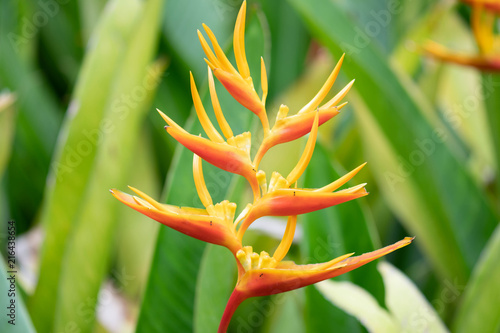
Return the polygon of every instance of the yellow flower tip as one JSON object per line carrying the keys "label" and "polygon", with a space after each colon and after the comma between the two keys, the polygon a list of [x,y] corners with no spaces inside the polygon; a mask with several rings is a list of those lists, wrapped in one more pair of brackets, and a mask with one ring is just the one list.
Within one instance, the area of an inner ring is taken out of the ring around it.
{"label": "yellow flower tip", "polygon": [[364,183],[342,190],[338,191],[335,193],[339,193],[355,195],[360,197],[365,196],[369,194],[366,189],[365,187],[367,184],[368,183]]}
{"label": "yellow flower tip", "polygon": [[208,44],[206,40],[200,30],[199,29],[197,33],[201,45],[204,52],[207,57],[210,62],[211,63],[216,66],[220,66],[220,64],[217,58]]}
{"label": "yellow flower tip", "polygon": [[196,113],[201,124],[205,132],[211,141],[221,143],[225,141],[215,128],[209,118],[207,114],[203,105],[196,86],[192,72],[190,72],[190,84],[192,97]]}
{"label": "yellow flower tip", "polygon": [[262,92],[263,92],[261,100],[264,105],[266,101],[268,93],[268,82],[266,69],[263,57],[261,57],[261,84]]}
{"label": "yellow flower tip", "polygon": [[[344,261],[355,254],[355,252],[351,252],[353,253],[350,253],[343,255],[323,264],[317,265],[315,268],[315,270],[325,270],[335,265]],[[344,266],[348,265],[347,264],[346,262]]]}
{"label": "yellow flower tip", "polygon": [[214,64],[211,63],[208,59],[204,58],[205,61],[211,70],[214,71],[217,69],[214,65]]}
{"label": "yellow flower tip", "polygon": [[320,90],[313,99],[300,110],[298,114],[306,113],[316,109],[326,96],[330,90],[334,83],[339,73],[341,66],[343,62],[344,56],[342,56]]}
{"label": "yellow flower tip", "polygon": [[287,224],[285,232],[281,242],[272,257],[279,263],[285,257],[289,250],[292,244],[295,233],[297,220],[297,215],[288,217]]}
{"label": "yellow flower tip", "polygon": [[[218,67],[220,67],[225,71],[231,74],[238,74],[230,62],[222,49],[219,44],[214,34],[211,30],[206,24],[202,24],[204,29],[208,36],[212,44],[215,53],[214,58],[215,58],[213,62],[218,64]],[[209,56],[209,60],[213,61],[212,60]],[[205,52],[207,55],[208,56],[207,52]]]}
{"label": "yellow flower tip", "polygon": [[335,107],[336,108],[338,112],[341,112],[339,111],[349,103],[347,101]]}
{"label": "yellow flower tip", "polygon": [[224,136],[228,139],[234,136],[231,128],[225,118],[223,114],[215,88],[215,84],[212,71],[209,64],[208,69],[208,74],[209,88],[212,104],[217,121],[222,131]]}
{"label": "yellow flower tip", "polygon": [[132,196],[121,191],[116,189],[111,189],[110,192],[114,197],[123,203],[128,204],[133,204],[135,203]]}
{"label": "yellow flower tip", "polygon": [[316,192],[331,192],[337,189],[346,183],[356,175],[367,163],[368,162],[365,162],[345,175],[333,182],[319,189],[313,190]]}
{"label": "yellow flower tip", "polygon": [[196,189],[199,197],[204,207],[208,207],[214,205],[211,197],[206,186],[203,174],[202,167],[202,159],[198,155],[194,154],[193,157],[193,176],[195,184]]}
{"label": "yellow flower tip", "polygon": [[339,92],[330,100],[324,105],[319,109],[321,110],[325,108],[330,108],[336,105],[345,97],[352,87],[355,81],[354,79],[351,81]]}
{"label": "yellow flower tip", "polygon": [[266,193],[267,195],[267,183],[265,171],[259,170],[256,175],[256,177],[261,189],[261,194],[263,197]]}
{"label": "yellow flower tip", "polygon": [[249,78],[250,74],[245,52],[244,38],[245,30],[246,3],[247,2],[243,2],[238,14],[235,26],[233,38],[233,46],[234,50],[235,58],[240,75],[245,79]]}
{"label": "yellow flower tip", "polygon": [[164,113],[161,110],[157,109],[157,110],[160,115],[168,125],[168,126],[164,127],[167,129],[169,127],[173,127],[181,131],[185,131],[184,132],[186,131],[176,123]]}

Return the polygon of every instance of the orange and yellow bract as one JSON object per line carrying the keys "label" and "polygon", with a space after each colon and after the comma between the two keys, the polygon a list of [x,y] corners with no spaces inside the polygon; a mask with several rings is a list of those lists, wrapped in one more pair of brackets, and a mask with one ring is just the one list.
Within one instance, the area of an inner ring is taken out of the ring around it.
{"label": "orange and yellow bract", "polygon": [[[226,247],[233,253],[238,267],[238,280],[221,320],[219,332],[225,332],[235,309],[244,300],[251,297],[275,294],[303,287],[350,271],[411,243],[412,238],[406,238],[396,243],[378,250],[355,257],[350,253],[322,264],[298,265],[289,261],[283,261],[293,241],[298,215],[326,208],[367,195],[365,184],[338,190],[361,170],[363,164],[340,178],[318,189],[297,189],[297,182],[305,170],[313,154],[319,126],[334,117],[346,103],[339,104],[353,85],[353,80],[330,100],[320,106],[333,85],[342,65],[343,55],[323,86],[313,99],[294,115],[288,116],[288,106],[281,105],[274,126],[269,126],[265,103],[267,95],[267,76],[264,61],[261,57],[261,98],[256,92],[245,55],[244,34],[246,2],[243,3],[236,21],[233,43],[237,70],[230,62],[222,50],[211,30],[204,24],[204,29],[211,43],[212,49],[200,31],[198,35],[207,58],[209,90],[216,119],[223,135],[219,133],[210,120],[200,99],[193,76],[190,76],[192,98],[198,118],[208,138],[190,134],[165,114],[158,110],[167,124],[167,132],[180,143],[194,153],[193,166],[193,175],[197,192],[205,208],[178,207],[159,203],[137,189],[131,188],[138,196],[129,195],[115,189],[111,190],[112,194],[123,203],[167,226],[185,234],[203,241]],[[253,201],[235,218],[236,204],[225,200],[214,205],[205,183],[202,168],[202,159],[221,169],[243,176],[249,183],[253,193]],[[253,159],[250,152],[251,144],[251,132],[235,135],[225,118],[218,100],[212,74],[239,103],[259,117],[263,128],[264,137]],[[252,246],[243,246],[243,237],[247,229],[254,221],[263,216],[288,216],[287,226],[282,239],[273,256],[264,251],[259,254],[253,252]],[[269,149],[276,145],[298,139],[310,133],[304,152],[296,165],[286,178],[277,172],[272,173],[268,184],[265,172],[259,169],[260,161]]]}

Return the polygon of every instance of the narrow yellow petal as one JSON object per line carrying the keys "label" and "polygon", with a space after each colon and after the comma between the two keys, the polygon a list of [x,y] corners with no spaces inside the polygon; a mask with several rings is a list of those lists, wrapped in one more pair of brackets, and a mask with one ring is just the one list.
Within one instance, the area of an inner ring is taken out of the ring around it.
{"label": "narrow yellow petal", "polygon": [[246,80],[250,75],[248,64],[246,57],[244,40],[245,30],[246,3],[246,1],[243,1],[242,5],[238,14],[235,26],[233,40],[233,45],[236,62],[239,71],[241,75]]}
{"label": "narrow yellow petal", "polygon": [[133,187],[129,186],[128,186],[132,191],[139,195],[143,199],[155,208],[159,210],[165,210],[164,206],[153,199],[149,196],[143,192]]}
{"label": "narrow yellow petal", "polygon": [[263,105],[265,105],[268,93],[268,85],[267,74],[263,57],[261,57],[261,86],[263,94],[262,93],[262,98],[261,100]]}
{"label": "narrow yellow petal", "polygon": [[261,170],[259,170],[256,175],[258,181],[261,189],[261,195],[263,196],[267,194],[267,182],[265,172]]}
{"label": "narrow yellow petal", "polygon": [[321,102],[326,96],[330,90],[334,83],[337,77],[341,67],[345,54],[343,54],[339,61],[326,81],[323,86],[313,99],[298,112],[298,114],[309,112],[317,108]]}
{"label": "narrow yellow petal", "polygon": [[209,60],[205,58],[206,59],[204,59],[207,64],[212,71],[217,68],[214,64],[212,64]]}
{"label": "narrow yellow petal", "polygon": [[325,270],[342,261],[354,255],[354,252],[353,252],[341,256],[331,260],[328,262],[315,266],[314,269],[319,271],[321,270]]}
{"label": "narrow yellow petal", "polygon": [[234,223],[234,226],[237,227],[239,223],[240,222],[247,217],[249,213],[250,213],[253,206],[253,205],[249,203],[239,215],[236,219]]}
{"label": "narrow yellow petal", "polygon": [[203,25],[203,26],[212,44],[214,51],[219,63],[221,69],[222,69],[232,74],[238,74],[219,45],[215,36],[209,27],[204,24]]}
{"label": "narrow yellow petal", "polygon": [[150,210],[156,210],[156,208],[148,202],[145,200],[139,197],[133,196],[133,198],[138,205],[145,207]]}
{"label": "narrow yellow petal", "polygon": [[288,252],[293,241],[294,236],[296,228],[297,216],[298,215],[294,215],[289,217],[287,221],[286,229],[283,237],[278,247],[274,253],[273,256],[274,259],[279,262],[285,257]]}
{"label": "narrow yellow petal", "polygon": [[318,131],[319,117],[318,111],[315,116],[315,117],[311,131],[305,148],[303,153],[298,163],[290,173],[286,179],[289,184],[295,183],[300,177],[305,170],[311,159],[314,149],[316,141]]}
{"label": "narrow yellow petal", "polygon": [[208,71],[209,89],[210,91],[211,99],[215,115],[219,125],[225,137],[228,139],[234,136],[232,131],[223,114],[221,108],[215,88],[215,85],[213,77],[213,74],[209,66]]}
{"label": "narrow yellow petal", "polygon": [[337,189],[346,183],[356,175],[367,163],[366,162],[364,163],[348,173],[335,181],[321,188],[314,190],[314,192],[331,192]]}
{"label": "narrow yellow petal", "polygon": [[215,128],[209,118],[204,108],[197,90],[193,76],[190,71],[190,76],[191,92],[195,109],[200,122],[205,132],[212,141],[220,143],[225,142],[224,140]]}
{"label": "narrow yellow petal", "polygon": [[208,59],[208,61],[212,64],[211,68],[213,66],[220,67],[220,64],[217,58],[213,52],[202,34],[198,29],[197,32],[202,48]]}
{"label": "narrow yellow petal", "polygon": [[364,183],[352,187],[335,192],[335,193],[352,194],[365,193],[367,194],[365,187],[367,184],[368,183]]}
{"label": "narrow yellow petal", "polygon": [[345,102],[337,106],[336,107],[337,111],[339,111],[345,106],[349,103],[347,102]]}
{"label": "narrow yellow petal", "polygon": [[195,184],[196,189],[199,197],[202,203],[206,207],[213,205],[212,199],[209,193],[205,183],[202,169],[202,159],[198,155],[194,154],[193,159],[193,176]]}
{"label": "narrow yellow petal", "polygon": [[[355,81],[356,80],[353,80],[347,84],[340,92],[336,94],[333,98],[320,108],[321,109],[329,108],[334,106],[338,104],[347,94],[349,92]],[[345,103],[341,105],[344,107]],[[337,108],[340,109],[340,108],[341,107]]]}

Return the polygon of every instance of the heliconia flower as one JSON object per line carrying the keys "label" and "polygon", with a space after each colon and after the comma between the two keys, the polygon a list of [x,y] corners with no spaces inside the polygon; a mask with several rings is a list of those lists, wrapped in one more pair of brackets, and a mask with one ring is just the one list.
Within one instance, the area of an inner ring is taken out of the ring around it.
{"label": "heliconia flower", "polygon": [[495,21],[496,17],[500,12],[500,5],[498,1],[480,0],[468,0],[464,2],[472,5],[471,27],[477,44],[479,49],[479,55],[468,55],[454,52],[434,42],[428,42],[422,47],[426,53],[440,60],[462,65],[474,67],[480,70],[496,72],[500,71],[500,36],[495,34]]}
{"label": "heliconia flower", "polygon": [[234,254],[242,247],[241,242],[237,239],[235,229],[233,222],[236,208],[236,204],[225,200],[214,205],[206,187],[202,172],[201,159],[195,155],[193,162],[193,171],[196,188],[201,201],[205,207],[205,209],[186,207],[181,207],[159,203],[144,193],[132,187],[128,187],[140,197],[127,194],[115,189],[110,190],[113,196],[128,206],[145,215],[169,227],[194,238],[210,243],[223,246],[227,248]]}
{"label": "heliconia flower", "polygon": [[365,184],[358,185],[347,189],[333,192],[347,182],[358,173],[365,164],[362,165],[330,184],[318,189],[304,189],[290,188],[300,177],[305,170],[312,156],[317,135],[318,127],[319,112],[316,112],[311,132],[305,149],[298,163],[290,173],[286,179],[277,172],[272,174],[269,186],[265,183],[265,175],[263,171],[259,171],[258,177],[261,187],[263,196],[254,202],[254,204],[249,204],[238,217],[234,224],[242,223],[238,230],[238,238],[242,240],[243,235],[249,226],[257,219],[264,216],[284,216],[304,214],[336,205],[351,200],[365,196],[369,193],[364,188]]}
{"label": "heliconia flower", "polygon": [[319,114],[319,126],[337,115],[342,108],[348,103],[337,105],[345,96],[349,91],[354,83],[354,79],[349,83],[329,101],[319,108],[319,105],[327,95],[334,83],[337,77],[344,59],[344,54],[340,59],[325,83],[316,96],[295,115],[287,117],[289,109],[286,105],[282,105],[277,115],[276,121],[268,136],[265,137],[254,159],[254,164],[257,168],[265,153],[273,146],[295,140],[309,133],[315,116],[316,110]]}
{"label": "heliconia flower", "polygon": [[293,238],[293,226],[289,228],[289,225],[295,223],[296,216],[288,219],[287,229],[280,246],[272,257],[264,250],[260,254],[254,253],[252,247],[247,246],[237,252],[237,257],[244,269],[244,274],[240,276],[227,304],[219,326],[218,332],[223,333],[227,330],[231,317],[238,306],[245,300],[252,297],[272,295],[304,287],[346,273],[377,259],[411,243],[413,238],[409,237],[383,248],[358,256],[352,257],[353,253],[344,255],[325,263],[304,265],[297,265],[293,262],[281,260],[288,250]]}
{"label": "heliconia flower", "polygon": [[[238,270],[237,284],[228,302],[218,332],[226,332],[231,317],[238,305],[247,298],[275,294],[303,287],[350,271],[411,243],[412,238],[407,238],[387,247],[355,257],[351,253],[321,264],[299,265],[283,260],[291,247],[299,215],[319,210],[367,195],[365,184],[338,190],[359,172],[365,163],[324,187],[316,189],[297,188],[297,182],[309,163],[313,153],[318,133],[318,127],[336,115],[345,104],[339,104],[353,85],[354,79],[335,96],[321,106],[339,73],[344,57],[340,59],[323,86],[313,99],[294,115],[288,116],[288,107],[281,105],[273,129],[269,127],[265,104],[268,91],[267,76],[264,62],[261,57],[261,80],[262,96],[259,97],[254,87],[245,53],[244,37],[245,27],[246,4],[244,0],[236,21],[233,44],[237,70],[229,61],[209,28],[203,25],[213,48],[211,48],[199,30],[198,35],[203,49],[207,57],[209,91],[214,112],[222,135],[218,131],[206,113],[192,74],[190,74],[190,87],[195,111],[207,138],[189,133],[162,112],[158,111],[167,124],[166,131],[182,145],[194,153],[193,164],[193,176],[196,189],[204,209],[161,204],[137,189],[130,187],[138,196],[130,195],[114,189],[110,192],[124,204],[169,227],[194,238],[228,248],[236,259]],[[223,170],[243,176],[249,182],[254,198],[235,219],[236,204],[227,200],[214,204],[204,180],[202,168],[202,159]],[[215,88],[214,75],[237,101],[258,116],[263,126],[264,138],[252,162],[251,154],[251,133],[234,134],[223,114]],[[254,253],[251,246],[243,246],[242,240],[247,229],[254,221],[263,216],[288,216],[287,226],[280,244],[272,256],[266,252]],[[272,173],[268,186],[265,172],[258,169],[261,159],[272,146],[298,139],[310,132],[304,151],[296,165],[286,178],[277,172]]]}
{"label": "heliconia flower", "polygon": [[201,45],[207,57],[206,61],[217,78],[231,95],[242,105],[257,115],[261,121],[264,131],[265,137],[269,131],[269,125],[265,107],[265,103],[268,91],[267,76],[263,58],[261,58],[261,79],[262,97],[260,98],[255,90],[249,69],[248,63],[246,58],[244,41],[245,27],[246,1],[243,1],[242,5],[238,14],[234,30],[233,45],[236,62],[238,70],[235,69],[224,53],[213,33],[204,23],[203,26],[213,47],[213,52],[200,31],[198,33]]}

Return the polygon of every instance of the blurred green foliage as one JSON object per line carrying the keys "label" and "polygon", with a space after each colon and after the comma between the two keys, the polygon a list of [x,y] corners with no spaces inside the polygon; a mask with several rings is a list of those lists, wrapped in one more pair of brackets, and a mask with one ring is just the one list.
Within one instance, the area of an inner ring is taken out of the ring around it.
{"label": "blurred green foliage", "polygon": [[[23,246],[33,247],[34,257],[19,256],[19,325],[13,330],[2,321],[0,328],[10,332],[214,332],[236,279],[236,268],[226,250],[202,243],[146,218],[119,203],[106,192],[113,187],[125,190],[127,183],[171,204],[201,207],[192,178],[192,154],[169,137],[155,108],[160,109],[193,134],[204,132],[193,114],[188,71],[192,71],[210,117],[212,113],[207,93],[206,66],[196,33],[205,22],[214,32],[232,62],[232,30],[241,0],[75,0],[20,1],[0,1],[0,227],[6,231],[7,220],[15,220]],[[322,285],[244,302],[231,322],[229,332],[387,332],[393,330],[441,332],[447,329],[454,332],[496,332],[500,329],[498,273],[500,197],[499,76],[433,61],[418,53],[418,44],[428,39],[475,48],[469,26],[469,7],[444,2],[399,0],[351,1],[249,0],[247,13],[246,50],[255,86],[259,87],[260,55],[265,59],[269,80],[268,112],[271,124],[280,104],[288,104],[292,115],[313,97],[342,53],[347,53],[334,93],[353,78],[357,81],[346,99],[350,102],[337,117],[322,126],[310,167],[299,182],[304,187],[320,187],[367,160],[368,164],[356,178],[356,184],[366,181],[371,196],[299,217],[299,232],[288,256],[298,263],[321,262],[349,252],[367,252],[408,235],[417,237],[412,245],[384,259],[392,263],[371,264]],[[241,205],[249,195],[245,181],[204,163],[205,178],[215,202],[227,198]],[[257,118],[242,107],[216,82],[221,106],[235,134],[251,129],[254,141],[259,139]],[[290,170],[299,158],[305,140],[273,148],[261,165],[268,172]],[[258,220],[244,239],[257,250],[273,251],[285,227],[279,220],[269,226]],[[5,255],[6,233],[0,230],[0,242]],[[108,314],[117,309],[128,315],[113,317]],[[4,280],[0,299],[7,299]],[[432,317],[422,316],[423,307]],[[381,319],[366,314],[379,313]],[[441,321],[428,319],[440,315]]]}

